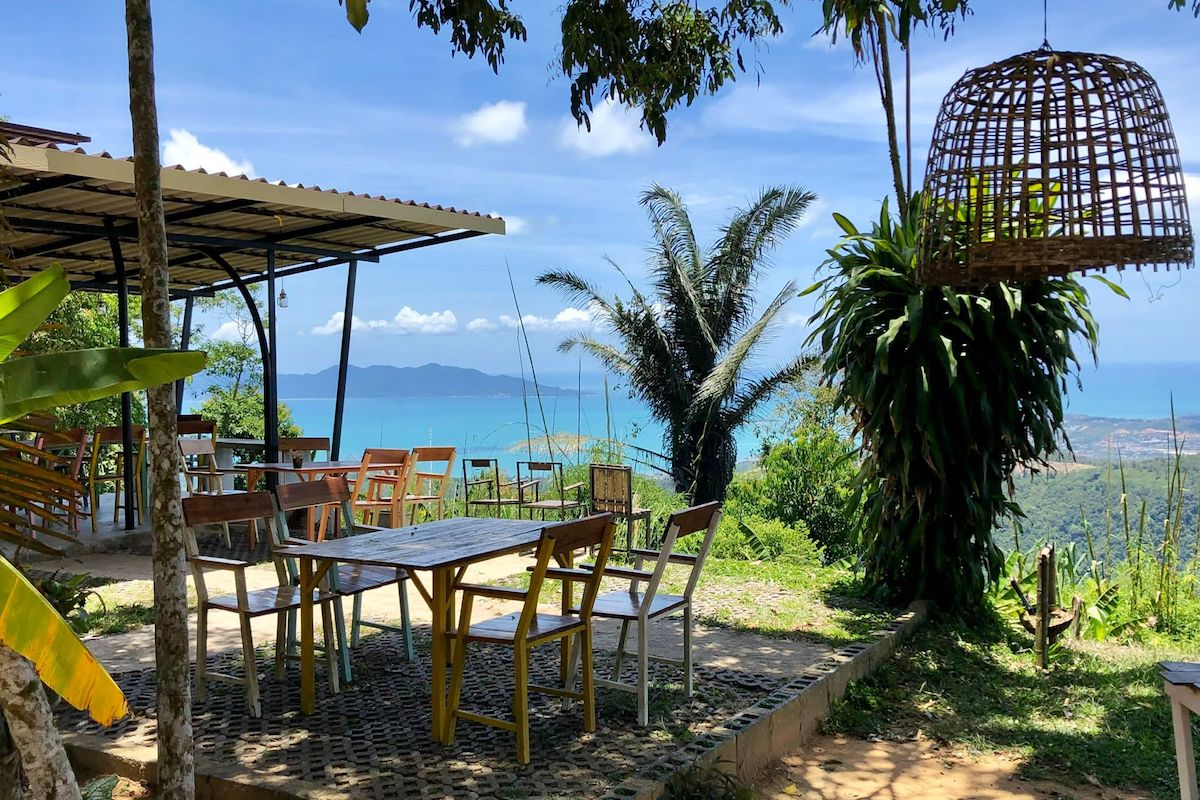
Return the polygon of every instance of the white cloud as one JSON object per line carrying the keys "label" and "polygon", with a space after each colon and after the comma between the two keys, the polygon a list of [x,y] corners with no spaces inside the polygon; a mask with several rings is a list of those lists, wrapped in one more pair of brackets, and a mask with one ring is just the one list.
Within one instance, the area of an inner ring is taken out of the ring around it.
{"label": "white cloud", "polygon": [[242,327],[236,321],[226,321],[214,330],[210,336],[211,339],[223,341],[235,342],[239,342],[244,340]]}
{"label": "white cloud", "polygon": [[223,172],[230,175],[245,175],[249,177],[255,177],[254,167],[249,160],[236,161],[221,150],[201,144],[195,135],[184,129],[171,129],[170,138],[163,146],[163,162],[167,165],[180,165],[187,169],[203,169],[210,173]]}
{"label": "white cloud", "polygon": [[506,234],[511,235],[516,235],[527,232],[529,228],[529,222],[527,218],[514,215],[506,215],[496,211],[491,211],[490,216],[503,218],[506,226]]}
{"label": "white cloud", "polygon": [[523,315],[520,319],[508,314],[500,315],[495,322],[484,318],[478,318],[471,321],[466,328],[470,331],[482,333],[491,332],[501,327],[508,328],[516,328],[521,323],[527,331],[576,330],[592,325],[595,318],[594,314],[585,309],[566,307],[552,317],[529,314]]}
{"label": "white cloud", "polygon": [[454,125],[455,139],[460,146],[468,147],[484,143],[509,143],[515,141],[523,135],[529,127],[525,115],[526,103],[503,100],[490,104],[486,104],[475,111],[458,117]]}
{"label": "white cloud", "polygon": [[467,323],[467,330],[471,332],[489,332],[494,330],[499,326],[485,318],[476,318]]}
{"label": "white cloud", "polygon": [[[391,320],[365,320],[355,315],[352,319],[352,331],[375,331],[402,335],[415,334],[443,334],[455,332],[458,328],[456,315],[450,310],[439,312],[421,313],[405,305]],[[311,333],[315,335],[330,335],[341,332],[343,326],[344,312],[335,312],[326,323],[312,328]]]}
{"label": "white cloud", "polygon": [[653,142],[652,136],[640,128],[640,115],[634,110],[610,100],[606,100],[590,114],[591,130],[579,125],[570,117],[564,118],[561,124],[559,139],[560,146],[586,157],[603,157],[621,153],[633,153],[650,147]]}

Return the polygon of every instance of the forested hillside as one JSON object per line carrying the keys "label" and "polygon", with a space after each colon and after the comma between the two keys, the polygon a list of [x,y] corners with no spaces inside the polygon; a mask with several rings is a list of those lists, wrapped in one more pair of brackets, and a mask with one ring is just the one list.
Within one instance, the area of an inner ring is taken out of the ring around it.
{"label": "forested hillside", "polygon": [[[1027,515],[1021,535],[1021,548],[1027,549],[1038,540],[1052,538],[1059,542],[1074,540],[1086,547],[1082,520],[1086,519],[1090,524],[1098,556],[1103,556],[1110,544],[1114,558],[1123,558],[1126,548],[1125,518],[1122,512],[1122,473],[1114,459],[1111,469],[1107,465],[1062,464],[1054,473],[1018,479],[1016,498]],[[1124,476],[1131,541],[1136,543],[1143,500],[1147,512],[1146,536],[1156,544],[1161,542],[1167,510],[1168,459],[1160,458],[1124,462]],[[1184,474],[1183,536],[1185,557],[1190,557],[1195,547],[1200,499],[1200,456],[1184,456],[1181,461]],[[1012,530],[1006,530],[1000,538],[1003,547],[1012,547]],[[1111,508],[1111,537],[1105,510]]]}

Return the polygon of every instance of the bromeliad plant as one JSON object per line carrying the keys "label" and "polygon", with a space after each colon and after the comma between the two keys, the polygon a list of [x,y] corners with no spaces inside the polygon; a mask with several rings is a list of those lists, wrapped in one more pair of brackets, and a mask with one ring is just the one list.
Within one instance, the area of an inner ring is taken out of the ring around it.
{"label": "bromeliad plant", "polygon": [[[116,684],[78,638],[71,627],[14,563],[0,556],[0,705],[35,795],[47,797],[77,796],[74,782],[39,681],[104,725],[127,713],[127,702]],[[52,267],[0,293],[0,425],[37,430],[44,422],[30,421],[30,414],[174,381],[200,371],[205,361],[204,353],[128,348],[106,348],[12,357],[20,345],[40,326],[71,290],[63,268]],[[55,470],[53,460],[42,451],[12,439],[0,438],[0,540],[18,547],[53,553],[59,549],[46,538],[70,539],[56,522],[55,513],[73,508],[82,492],[74,479]]]}
{"label": "bromeliad plant", "polygon": [[915,195],[902,219],[892,219],[886,201],[870,233],[861,232],[845,217],[834,215],[846,235],[827,260],[831,274],[808,290],[822,292],[823,302],[811,321],[818,324],[808,341],[820,343],[825,380],[841,383],[837,403],[853,415],[864,456],[856,481],[857,534],[863,551],[866,579],[879,594],[895,601],[928,598],[962,608],[980,605],[988,585],[999,577],[1004,559],[992,536],[997,520],[1022,515],[1011,495],[1012,476],[1018,469],[1041,470],[1050,454],[1070,445],[1063,428],[1063,398],[1069,378],[1079,370],[1076,342],[1081,342],[1095,358],[1098,331],[1083,284],[1072,278],[1016,284],[996,283],[970,291],[918,286],[915,279],[916,232],[921,200]]}

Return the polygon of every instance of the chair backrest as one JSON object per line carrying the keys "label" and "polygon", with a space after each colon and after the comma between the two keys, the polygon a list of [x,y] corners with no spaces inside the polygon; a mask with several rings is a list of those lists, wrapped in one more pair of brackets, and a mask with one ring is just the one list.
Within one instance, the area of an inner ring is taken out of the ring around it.
{"label": "chair backrest", "polygon": [[412,448],[412,466],[411,473],[413,480],[414,490],[419,494],[443,498],[448,488],[456,454],[456,448],[441,446],[420,446]]}
{"label": "chair backrest", "polygon": [[714,501],[675,512],[668,519],[662,547],[654,570],[654,574],[647,587],[647,603],[657,589],[667,565],[670,560],[675,543],[679,538],[703,531],[704,537],[690,564],[690,573],[684,589],[684,597],[690,600],[700,576],[702,569],[722,515],[721,503]]}
{"label": "chair backrest", "polygon": [[594,567],[589,577],[576,581],[584,584],[584,591],[579,603],[579,613],[582,619],[590,618],[603,576],[603,571],[611,551],[615,530],[612,513],[602,513],[576,520],[547,525],[543,530],[536,552],[535,563],[531,576],[528,592],[518,625],[517,633],[519,637],[526,635],[536,615],[540,592],[547,572],[553,561],[563,562],[575,551],[586,548],[595,548]]}
{"label": "chair backrest", "polygon": [[[351,491],[352,497],[356,499],[365,496],[370,472],[386,472],[397,476],[401,479],[398,483],[396,491],[402,496],[406,488],[413,463],[410,451],[406,449],[366,448]],[[402,465],[383,468],[378,465]]]}
{"label": "chair backrest", "polygon": [[331,445],[330,439],[326,437],[283,437],[278,439],[278,448],[277,459],[287,461],[291,453],[296,451],[310,453],[315,461],[317,452],[323,452],[328,455]]}
{"label": "chair backrest", "polygon": [[207,457],[211,460],[215,455],[215,443],[210,439],[203,438],[197,439],[180,437],[177,441],[181,456],[185,458],[192,458]]}
{"label": "chair backrest", "polygon": [[618,515],[626,515],[630,513],[633,503],[632,478],[632,468],[628,466],[593,463],[589,465],[589,496],[593,513],[600,512],[611,512]]}
{"label": "chair backrest", "polygon": [[[183,498],[182,505],[185,528],[185,548],[190,561],[200,556],[194,529],[199,526],[256,521],[263,521],[267,528],[267,535],[272,537],[276,536],[274,523],[275,511],[271,495],[266,492],[248,492],[241,494],[211,495],[199,495]],[[200,601],[204,602],[208,596],[203,570],[192,561],[192,571]],[[287,578],[283,566],[277,559],[275,564],[278,578],[282,584]]]}
{"label": "chair backrest", "polygon": [[177,436],[205,436],[214,441],[216,437],[216,422],[212,420],[206,420],[197,415],[185,415],[178,418],[177,423]]}
{"label": "chair backrest", "polygon": [[500,498],[499,485],[500,477],[498,460],[493,458],[463,458],[462,462],[464,498],[466,502],[471,503],[471,488],[477,486],[487,486],[487,499]]}
{"label": "chair backrest", "polygon": [[[305,509],[315,510],[332,506],[335,514],[340,513],[343,524],[348,527],[344,529],[348,534],[354,524],[353,512],[350,504],[351,491],[346,477],[338,476],[316,480],[276,485],[274,492],[275,522],[274,535],[270,541],[272,551],[291,535],[287,521],[287,512]],[[282,558],[290,578],[295,579],[298,575],[294,558]]]}
{"label": "chair backrest", "polygon": [[38,438],[37,446],[54,455],[72,478],[78,480],[81,476],[82,463],[87,449],[87,431],[82,428],[48,430]]}
{"label": "chair backrest", "polygon": [[550,487],[560,494],[565,484],[563,463],[555,461],[518,461],[516,467],[518,491],[523,500],[525,488],[530,485],[534,488],[536,497],[540,492],[540,481],[548,480]]}
{"label": "chair backrest", "polygon": [[[96,429],[92,435],[91,446],[90,475],[96,475],[103,447],[123,444],[123,430],[121,426],[104,426]],[[131,436],[136,450],[135,467],[139,469],[145,463],[146,453],[146,428],[142,425],[132,425],[131,430]]]}
{"label": "chair backrest", "polygon": [[202,420],[203,416],[200,414],[177,414],[177,420],[178,422]]}

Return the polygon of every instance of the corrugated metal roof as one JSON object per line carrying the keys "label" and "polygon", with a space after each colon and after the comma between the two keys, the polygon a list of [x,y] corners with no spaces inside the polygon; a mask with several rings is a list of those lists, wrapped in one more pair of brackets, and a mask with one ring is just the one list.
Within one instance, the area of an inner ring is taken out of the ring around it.
{"label": "corrugated metal roof", "polygon": [[[491,233],[504,234],[503,219],[447,206],[251,178],[173,166],[163,168],[163,200],[168,229],[171,285],[177,292],[228,287],[229,277],[201,248],[218,252],[238,273],[252,280],[264,273],[266,249],[275,248],[277,272],[315,268],[355,258],[372,260],[382,253],[431,245]],[[62,147],[45,140],[17,138],[10,141],[8,176],[0,182],[0,205],[10,230],[2,236],[11,256],[10,270],[24,275],[60,262],[80,288],[103,289],[112,285],[115,273],[109,241],[110,232],[120,240],[131,284],[137,286],[140,267],[136,231],[132,159]]]}

